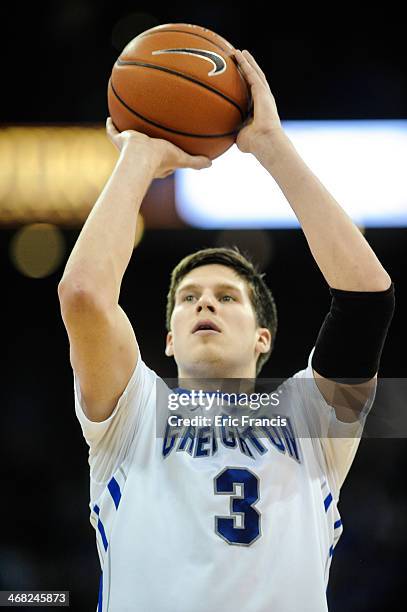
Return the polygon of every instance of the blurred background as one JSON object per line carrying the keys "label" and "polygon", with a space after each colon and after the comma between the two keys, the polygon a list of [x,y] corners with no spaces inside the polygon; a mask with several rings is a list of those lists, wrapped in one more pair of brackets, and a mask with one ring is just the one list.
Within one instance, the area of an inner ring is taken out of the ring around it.
{"label": "blurred background", "polygon": [[[70,590],[72,610],[95,610],[100,572],[93,529],[89,522],[88,450],[74,413],[73,382],[68,343],[59,308],[57,286],[81,228],[115,163],[116,152],[103,133],[107,112],[106,88],[111,69],[121,49],[139,32],[159,24],[177,22],[199,24],[217,32],[237,47],[250,49],[268,77],[283,122],[298,121],[393,121],[404,139],[407,114],[407,65],[404,42],[395,17],[388,27],[378,14],[375,24],[343,29],[334,12],[320,29],[284,27],[285,20],[266,18],[266,3],[250,2],[250,10],[237,9],[232,3],[149,2],[64,0],[9,9],[3,35],[3,88],[0,139],[0,235],[4,361],[2,370],[0,427],[2,486],[0,556],[0,589]],[[268,222],[265,227],[213,223],[208,230],[188,222],[177,206],[177,187],[183,180],[177,175],[153,182],[142,206],[143,219],[136,237],[134,254],[122,283],[121,304],[133,323],[145,362],[163,377],[176,377],[175,363],[164,355],[166,297],[171,269],[186,254],[203,247],[236,244],[251,255],[264,272],[277,301],[280,326],[273,355],[261,374],[265,377],[286,377],[303,368],[330,304],[329,292],[299,228]],[[381,439],[364,437],[342,492],[340,507],[345,530],[333,557],[328,596],[331,611],[404,610],[404,591],[407,502],[405,482],[407,446],[403,437]],[[406,289],[404,280],[407,257],[407,223],[389,212],[382,225],[357,223],[396,285],[397,308],[381,359],[381,377],[405,378]],[[383,206],[390,205],[394,185],[389,183]],[[359,159],[364,182],[370,173]],[[396,157],[389,165],[397,168],[404,163]],[[401,198],[407,212],[407,194]]]}

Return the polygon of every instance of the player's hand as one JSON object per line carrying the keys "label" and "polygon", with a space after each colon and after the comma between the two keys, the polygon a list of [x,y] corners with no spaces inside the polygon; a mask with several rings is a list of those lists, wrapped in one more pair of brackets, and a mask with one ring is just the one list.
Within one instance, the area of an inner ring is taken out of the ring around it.
{"label": "player's hand", "polygon": [[282,130],[280,121],[274,97],[271,91],[265,75],[251,54],[246,49],[242,52],[236,49],[234,55],[250,89],[253,101],[253,114],[239,132],[236,142],[239,149],[243,152],[248,152],[258,157],[261,150],[266,146],[270,146],[270,142],[274,134]]}
{"label": "player's hand", "polygon": [[128,149],[136,152],[137,155],[150,156],[154,174],[154,178],[164,178],[170,175],[178,168],[184,168],[201,169],[210,167],[212,163],[210,159],[204,156],[192,156],[168,141],[163,139],[152,138],[140,132],[133,130],[127,130],[120,133],[114,125],[111,117],[108,117],[106,123],[106,131],[108,136],[111,141],[119,150]]}

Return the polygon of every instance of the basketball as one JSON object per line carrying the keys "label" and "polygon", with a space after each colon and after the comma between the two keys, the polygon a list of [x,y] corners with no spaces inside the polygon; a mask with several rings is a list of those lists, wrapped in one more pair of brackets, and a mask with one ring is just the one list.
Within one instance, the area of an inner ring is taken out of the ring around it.
{"label": "basketball", "polygon": [[191,155],[202,155],[214,159],[222,154],[233,145],[239,130],[249,115],[251,103],[250,91],[233,55],[234,47],[226,40],[214,32],[203,27],[189,24],[165,24],[146,30],[129,42],[114,64],[108,86],[108,109],[113,122],[119,131],[131,129],[142,132],[153,138],[167,139]]}

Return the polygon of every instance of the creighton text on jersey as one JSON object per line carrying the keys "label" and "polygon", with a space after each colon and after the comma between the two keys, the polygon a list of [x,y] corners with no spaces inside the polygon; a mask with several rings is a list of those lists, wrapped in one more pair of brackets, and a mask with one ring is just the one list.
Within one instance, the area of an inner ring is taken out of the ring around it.
{"label": "creighton text on jersey", "polygon": [[[188,453],[192,457],[206,457],[216,455],[220,446],[231,450],[236,449],[245,455],[252,458],[267,453],[270,448],[287,455],[300,463],[299,443],[289,418],[274,417],[281,422],[277,425],[272,425],[252,423],[243,428],[234,425],[229,415],[218,415],[221,419],[219,427],[212,424],[204,425],[200,422],[196,424],[171,424],[168,419],[163,437],[162,454],[165,459],[174,450]],[[178,415],[172,415],[176,419],[183,419]],[[244,417],[240,416],[239,421]],[[264,422],[264,419],[257,419]]]}

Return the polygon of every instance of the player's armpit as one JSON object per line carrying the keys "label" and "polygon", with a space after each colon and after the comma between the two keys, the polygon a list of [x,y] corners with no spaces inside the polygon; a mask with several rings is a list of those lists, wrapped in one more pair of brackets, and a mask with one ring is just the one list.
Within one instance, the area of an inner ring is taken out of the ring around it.
{"label": "player's armpit", "polygon": [[348,423],[357,420],[367,400],[373,395],[382,352],[388,329],[393,315],[395,302],[394,286],[392,282],[390,287],[383,291],[348,291],[330,288],[332,299],[330,311],[322,324],[315,346],[312,358],[313,373],[317,386],[327,402],[335,408],[337,419]]}
{"label": "player's armpit", "polygon": [[335,409],[335,413],[338,420],[344,422],[352,422],[356,421],[360,418],[360,414],[367,401],[371,396],[377,381],[377,374],[371,379],[359,384],[344,384],[333,381],[322,376],[313,369],[314,378],[319,390],[327,403]]}
{"label": "player's armpit", "polygon": [[125,389],[136,366],[138,357],[138,347],[133,329],[125,313],[118,304],[110,309],[104,308],[90,295],[84,294],[63,296],[60,291],[61,314],[69,337],[71,364],[79,380],[81,392],[85,405],[86,416],[93,421],[102,422],[110,416],[119,398]]}

